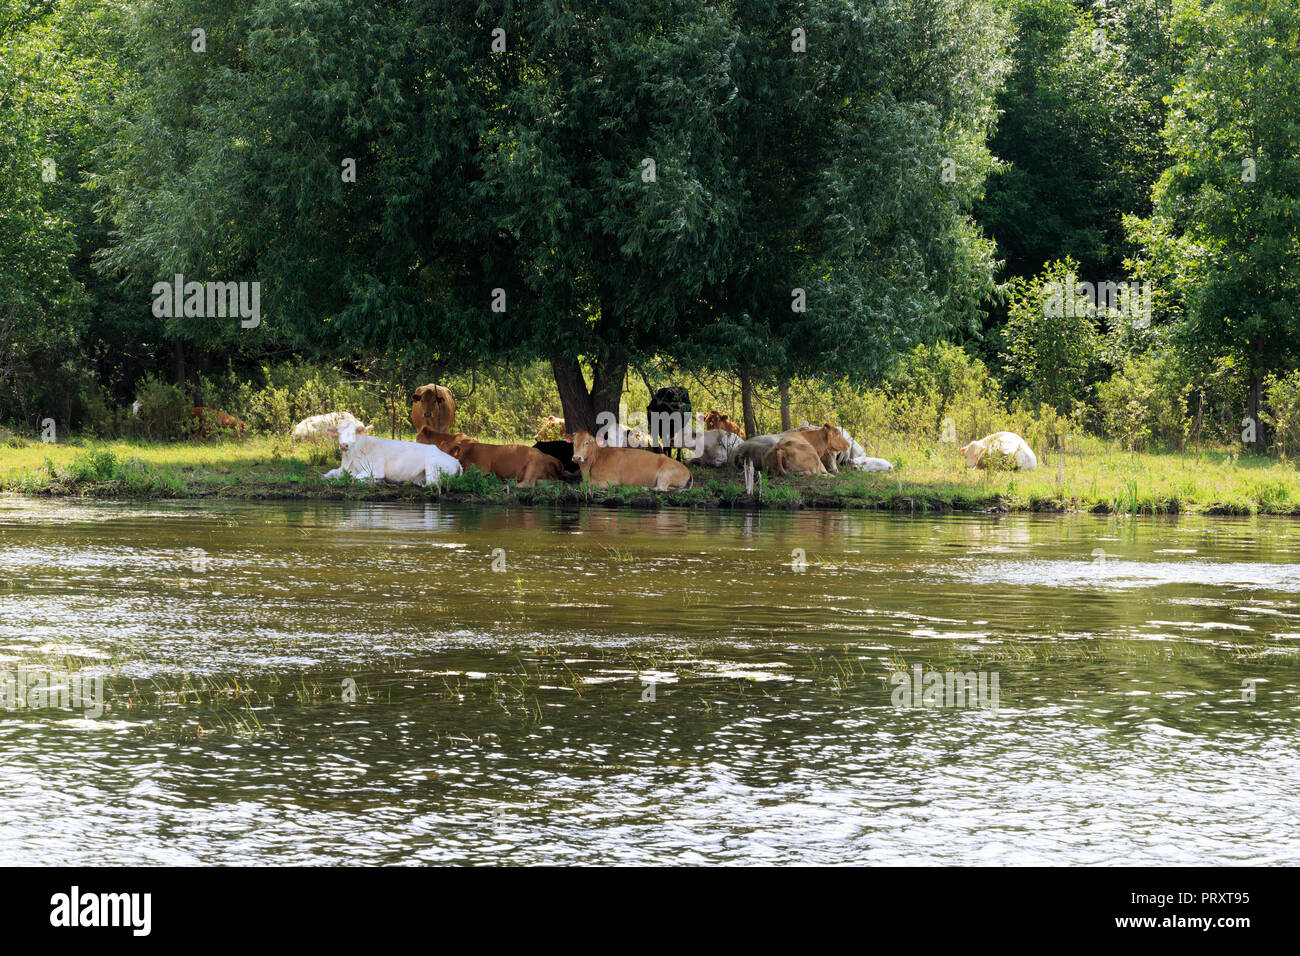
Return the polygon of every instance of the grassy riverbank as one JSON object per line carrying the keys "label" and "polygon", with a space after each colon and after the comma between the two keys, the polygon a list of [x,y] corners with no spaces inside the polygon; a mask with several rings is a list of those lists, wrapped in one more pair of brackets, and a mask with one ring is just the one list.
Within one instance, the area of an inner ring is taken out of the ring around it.
{"label": "grassy riverbank", "polygon": [[[953,448],[882,443],[872,450],[895,462],[896,472],[881,474],[846,473],[812,479],[764,480],[760,495],[748,496],[739,475],[731,469],[696,468],[694,488],[661,495],[641,489],[597,490],[552,482],[532,489],[509,488],[495,478],[474,473],[445,480],[440,500],[481,504],[585,504],[642,507],[660,506],[865,508],[909,512],[1012,510],[1161,514],[1184,513],[1300,515],[1300,471],[1272,459],[1213,452],[1134,454],[1120,451],[1104,442],[1092,441],[1065,454],[1041,453],[1039,470],[1028,473],[967,471]],[[372,485],[347,480],[324,480],[320,474],[338,462],[336,448],[291,446],[280,440],[255,439],[243,442],[213,444],[94,442],[65,444],[16,443],[0,445],[0,491],[33,495],[82,496],[121,499],[160,498],[303,499],[389,501],[424,501],[438,493],[415,486]]]}

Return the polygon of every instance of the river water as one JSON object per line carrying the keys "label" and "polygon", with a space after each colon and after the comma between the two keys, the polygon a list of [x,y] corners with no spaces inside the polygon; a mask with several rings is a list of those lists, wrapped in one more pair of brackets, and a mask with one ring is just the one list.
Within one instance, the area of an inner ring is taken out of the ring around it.
{"label": "river water", "polygon": [[1013,516],[924,518],[814,511],[762,513],[513,509],[322,503],[129,504],[30,500],[0,499],[0,863],[767,863],[1294,863],[1300,861],[1300,525],[1281,519]]}

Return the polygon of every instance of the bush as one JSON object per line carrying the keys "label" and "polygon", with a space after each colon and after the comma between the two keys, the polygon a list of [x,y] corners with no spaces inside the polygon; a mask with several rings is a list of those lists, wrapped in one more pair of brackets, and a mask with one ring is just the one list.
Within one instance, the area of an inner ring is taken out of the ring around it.
{"label": "bush", "polygon": [[146,437],[152,440],[176,440],[185,436],[191,420],[190,411],[194,403],[183,390],[150,374],[140,381],[137,388],[138,422]]}
{"label": "bush", "polygon": [[287,436],[298,421],[310,416],[335,411],[348,411],[380,432],[390,426],[392,417],[377,386],[346,374],[337,367],[310,365],[301,361],[262,366],[257,381],[237,381],[232,374],[225,382],[201,378],[198,393],[201,403],[226,411],[246,421],[252,431]]}
{"label": "bush", "polygon": [[1286,462],[1291,455],[1300,454],[1300,371],[1294,371],[1286,375],[1270,375],[1265,382],[1265,399],[1266,409],[1260,415],[1274,430],[1274,443],[1280,458]]}
{"label": "bush", "polygon": [[1145,450],[1153,444],[1175,448],[1183,447],[1190,423],[1187,416],[1188,400],[1191,389],[1186,370],[1172,350],[1160,349],[1128,360],[1110,379],[1099,386],[1097,393],[1097,414],[1103,434],[1118,441],[1128,450]]}
{"label": "bush", "polygon": [[114,454],[106,449],[80,454],[69,464],[65,473],[67,477],[77,483],[93,483],[110,481],[121,477],[121,469]]}
{"label": "bush", "polygon": [[1039,275],[1029,279],[1012,279],[1008,319],[1002,331],[1005,348],[1003,355],[1008,371],[1023,384],[1026,395],[1031,401],[1048,405],[1063,413],[1069,413],[1088,399],[1088,384],[1102,354],[1102,340],[1094,316],[1074,302],[1077,263],[1067,260],[1047,264]]}
{"label": "bush", "polygon": [[1241,375],[1231,360],[1219,360],[1206,367],[1192,365],[1173,347],[1162,347],[1122,359],[1111,379],[1098,385],[1096,414],[1100,432],[1131,450],[1182,449],[1189,441],[1196,446],[1205,441],[1235,444],[1239,438]]}

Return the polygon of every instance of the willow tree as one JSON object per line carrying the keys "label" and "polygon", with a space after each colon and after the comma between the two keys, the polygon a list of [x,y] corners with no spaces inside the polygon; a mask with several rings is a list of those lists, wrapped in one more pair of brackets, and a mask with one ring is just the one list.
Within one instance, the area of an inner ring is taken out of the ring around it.
{"label": "willow tree", "polygon": [[[964,215],[989,166],[983,143],[999,66],[997,21],[983,0],[757,2],[686,0],[531,0],[496,5],[418,0],[401,6],[369,0],[259,0],[236,6],[202,0],[152,0],[138,14],[135,40],[144,50],[141,98],[102,183],[118,239],[105,257],[106,267],[144,276],[255,279],[263,283],[261,330],[174,321],[178,336],[243,336],[262,347],[302,347],[402,357],[412,367],[540,357],[550,361],[570,424],[593,427],[598,413],[616,409],[629,366],[665,353],[702,366],[870,375],[897,352],[959,320],[987,285],[989,250]],[[806,292],[807,311],[791,310],[795,287]]]}

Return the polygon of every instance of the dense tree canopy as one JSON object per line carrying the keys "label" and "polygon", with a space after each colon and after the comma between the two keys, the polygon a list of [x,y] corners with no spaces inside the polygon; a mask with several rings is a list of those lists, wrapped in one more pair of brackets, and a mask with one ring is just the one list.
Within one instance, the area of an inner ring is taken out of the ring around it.
{"label": "dense tree canopy", "polygon": [[[1169,382],[1165,405],[1238,388],[1242,413],[1257,415],[1264,381],[1300,360],[1297,195],[1297,5],[1291,0],[538,0],[469,3],[455,0],[0,0],[0,419],[32,426],[46,413],[68,421],[111,420],[152,375],[193,389],[209,372],[243,380],[277,358],[339,363],[399,394],[411,383],[491,363],[547,363],[567,418],[588,426],[649,369],[735,375],[744,391],[808,376],[874,385],[919,344],[948,339],[982,354],[1009,398],[1050,404],[1101,426],[1119,413],[1094,407],[1106,379]],[[1121,325],[1111,310],[1064,343],[1030,301],[1068,260],[1081,281],[1146,281],[1156,308],[1140,330]],[[155,311],[153,287],[179,274],[188,282],[258,283],[262,320]],[[1069,346],[1068,373],[1053,350]]]}
{"label": "dense tree canopy", "polygon": [[[260,1],[238,8],[165,0],[146,6],[135,24],[143,54],[140,104],[102,182],[119,236],[103,260],[126,275],[259,278],[271,316],[259,335],[297,343],[415,353],[415,359],[457,364],[503,355],[548,357],[569,414],[587,422],[617,402],[629,364],[669,352],[690,365],[878,373],[890,356],[968,316],[991,283],[991,250],[966,215],[991,163],[984,145],[1000,63],[998,20],[981,0],[931,0],[863,6],[848,2],[536,2],[470,12],[464,4]],[[180,317],[168,320],[175,335],[207,341],[242,334],[232,322],[215,328]],[[203,24],[207,49],[196,52],[189,26]],[[806,290],[807,311],[791,308],[795,288]],[[582,377],[580,357],[593,369],[590,391]],[[342,172],[354,160],[355,183]]]}

